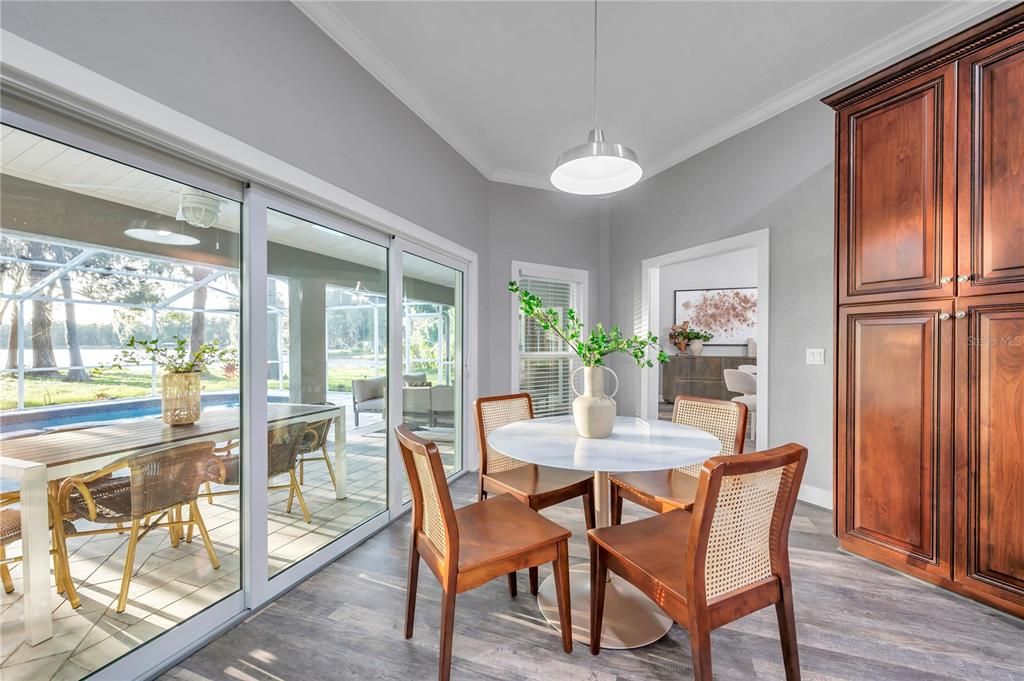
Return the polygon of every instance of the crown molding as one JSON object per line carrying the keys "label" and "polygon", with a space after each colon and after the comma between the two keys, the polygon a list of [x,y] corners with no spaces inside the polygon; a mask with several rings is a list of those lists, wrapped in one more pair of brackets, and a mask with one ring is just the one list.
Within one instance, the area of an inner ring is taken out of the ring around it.
{"label": "crown molding", "polygon": [[[954,2],[940,8],[876,41],[833,66],[817,73],[711,130],[696,137],[659,158],[644,165],[643,181],[669,168],[808,100],[815,100],[828,92],[852,83],[887,65],[927,47],[933,42],[946,38],[1015,4],[1016,0]],[[554,191],[547,176],[496,167],[479,148],[432,104],[341,12],[334,3],[315,0],[291,0],[302,12],[458,152],[488,180]]]}

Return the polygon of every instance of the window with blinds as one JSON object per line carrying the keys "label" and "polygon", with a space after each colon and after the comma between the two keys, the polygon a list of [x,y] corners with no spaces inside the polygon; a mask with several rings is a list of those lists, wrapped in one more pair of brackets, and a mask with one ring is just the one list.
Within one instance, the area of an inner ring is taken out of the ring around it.
{"label": "window with blinds", "polygon": [[[571,414],[571,403],[575,396],[570,386],[571,373],[579,364],[575,354],[562,339],[553,332],[543,330],[538,323],[531,319],[525,319],[520,312],[518,316],[519,340],[518,346],[519,390],[531,393],[536,417]],[[582,313],[582,286],[580,282],[558,280],[533,276],[520,276],[519,281],[521,286],[541,298],[546,308],[553,308],[564,322],[566,310],[571,307]]]}

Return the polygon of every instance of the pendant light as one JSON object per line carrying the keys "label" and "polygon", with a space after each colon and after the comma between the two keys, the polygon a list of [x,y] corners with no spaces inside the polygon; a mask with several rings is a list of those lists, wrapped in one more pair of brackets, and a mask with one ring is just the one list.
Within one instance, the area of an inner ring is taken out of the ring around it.
{"label": "pendant light", "polygon": [[557,160],[550,179],[555,188],[568,193],[582,195],[603,195],[613,193],[629,187],[639,181],[643,173],[636,154],[632,149],[624,145],[605,141],[603,132],[597,125],[597,43],[598,37],[597,4],[595,0],[594,5],[594,71],[593,92],[594,128],[590,131],[587,142],[566,151]]}

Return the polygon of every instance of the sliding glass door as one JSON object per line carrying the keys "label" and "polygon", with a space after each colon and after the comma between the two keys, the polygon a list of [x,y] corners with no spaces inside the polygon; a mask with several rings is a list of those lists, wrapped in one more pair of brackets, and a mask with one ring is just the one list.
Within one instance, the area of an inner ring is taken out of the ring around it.
{"label": "sliding glass door", "polygon": [[[401,421],[422,437],[436,443],[441,454],[445,470],[449,477],[463,470],[463,439],[464,395],[462,362],[463,352],[463,269],[455,262],[442,263],[439,256],[420,255],[402,251],[402,332],[401,355],[402,377]],[[402,503],[409,502],[408,480],[402,475]]]}

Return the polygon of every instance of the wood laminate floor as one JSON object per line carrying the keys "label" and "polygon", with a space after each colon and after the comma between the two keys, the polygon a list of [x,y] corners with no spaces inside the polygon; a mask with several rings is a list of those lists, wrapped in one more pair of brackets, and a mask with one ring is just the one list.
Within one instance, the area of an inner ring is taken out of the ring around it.
{"label": "wood laminate floor", "polygon": [[[1021,681],[1024,677],[1024,621],[925,584],[855,556],[840,553],[832,536],[830,513],[801,503],[793,522],[790,538],[802,679],[827,681]],[[311,679],[343,679],[421,681],[436,678],[440,590],[426,566],[421,569],[416,631],[411,642],[403,638],[403,605],[409,524],[408,517],[385,530],[164,674],[163,681],[295,681]],[[658,643],[632,651],[604,651],[596,658],[578,643],[570,656],[561,652],[555,632],[546,624],[527,588],[526,573],[520,573],[520,597],[510,599],[503,578],[458,597],[455,626],[453,680],[485,679],[579,681],[676,680],[692,678],[688,635],[676,626]],[[740,681],[784,679],[775,613],[769,608],[714,632],[711,640],[715,679]],[[587,556],[580,503],[569,503],[543,513],[573,530],[572,557],[582,562]],[[459,506],[473,500],[476,479],[470,474],[453,485],[453,496]],[[626,521],[638,509],[627,504]]]}

